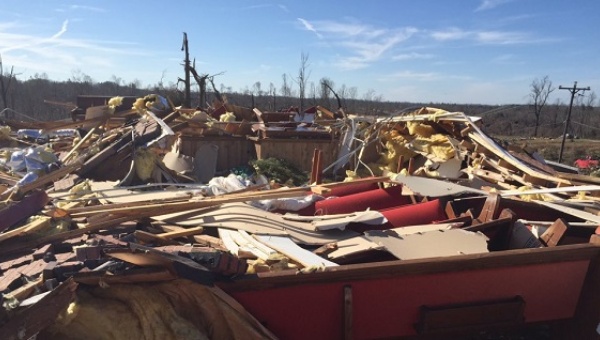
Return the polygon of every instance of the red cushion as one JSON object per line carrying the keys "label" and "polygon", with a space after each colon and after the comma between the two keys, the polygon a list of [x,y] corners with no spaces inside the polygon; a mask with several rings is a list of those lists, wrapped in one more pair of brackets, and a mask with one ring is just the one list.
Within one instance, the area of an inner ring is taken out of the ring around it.
{"label": "red cushion", "polygon": [[402,187],[398,185],[382,189],[371,190],[339,197],[332,198],[316,202],[315,207],[316,215],[345,214],[369,209],[374,210],[379,210],[411,203],[409,196],[402,196]]}
{"label": "red cushion", "polygon": [[380,225],[352,224],[347,227],[350,229],[359,232],[363,232],[367,230],[383,230],[400,227],[413,225],[428,224],[447,219],[446,215],[443,210],[442,203],[438,200],[433,200],[431,201],[414,204],[403,205],[403,206],[380,210],[381,213],[388,219],[387,223]]}

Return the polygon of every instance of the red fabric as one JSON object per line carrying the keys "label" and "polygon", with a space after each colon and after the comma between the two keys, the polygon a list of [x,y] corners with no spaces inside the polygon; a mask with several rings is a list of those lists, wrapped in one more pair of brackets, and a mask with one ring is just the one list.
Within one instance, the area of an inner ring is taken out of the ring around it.
{"label": "red fabric", "polygon": [[388,188],[372,190],[324,200],[315,203],[316,214],[320,215],[341,214],[345,214],[369,209],[374,210],[378,210],[407,204],[411,202],[409,197],[401,195],[402,191],[402,187],[399,185]]}
{"label": "red fabric", "polygon": [[387,218],[389,223],[395,228],[404,226],[424,224],[447,219],[447,217],[444,212],[440,200],[433,200],[431,201],[415,204],[407,205],[390,209],[381,210],[380,212]]}
{"label": "red fabric", "polygon": [[368,191],[380,189],[377,183],[350,183],[343,186],[332,188],[330,192],[322,196],[331,197],[335,196],[337,197],[350,195]]}
{"label": "red fabric", "polygon": [[380,225],[352,224],[347,227],[350,229],[359,232],[363,232],[369,230],[383,230],[400,227],[413,225],[426,224],[447,219],[447,217],[443,210],[441,202],[438,200],[432,200],[432,201],[414,204],[405,205],[388,209],[383,209],[379,211],[388,219],[387,223]]}

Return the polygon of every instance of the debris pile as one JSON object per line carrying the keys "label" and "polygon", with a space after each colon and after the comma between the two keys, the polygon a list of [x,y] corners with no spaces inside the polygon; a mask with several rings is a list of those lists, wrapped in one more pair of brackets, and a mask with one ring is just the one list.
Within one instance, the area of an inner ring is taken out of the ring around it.
{"label": "debris pile", "polygon": [[[244,293],[235,293],[278,277],[301,284],[306,280],[327,280],[347,271],[388,263],[435,262],[444,257],[453,261],[513,252],[580,247],[590,257],[596,256],[600,243],[598,194],[600,190],[598,178],[558,171],[533,152],[511,146],[502,146],[482,131],[477,118],[433,108],[424,108],[383,118],[339,115],[319,106],[301,117],[295,111],[271,113],[223,104],[207,111],[175,108],[162,96],[152,95],[136,99],[112,98],[102,105],[77,110],[72,122],[31,122],[5,121],[1,131],[0,281],[4,307],[0,321],[0,330],[10,338],[27,338],[40,334],[50,338],[78,338],[95,323],[97,332],[111,332],[115,338],[265,338],[295,334],[280,324],[263,326],[269,317]],[[410,335],[410,331],[396,329],[386,333],[362,333],[368,337]],[[557,317],[529,312],[528,319],[540,322]],[[111,326],[122,322],[137,325],[123,329]],[[116,314],[101,313],[105,302]],[[246,302],[239,305],[226,291]],[[558,316],[572,317],[574,306],[568,311]]]}

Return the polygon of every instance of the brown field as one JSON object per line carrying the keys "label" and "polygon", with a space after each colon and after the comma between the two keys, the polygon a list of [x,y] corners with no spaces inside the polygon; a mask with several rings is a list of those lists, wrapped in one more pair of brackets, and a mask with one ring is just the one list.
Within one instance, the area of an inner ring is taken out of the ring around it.
{"label": "brown field", "polygon": [[[496,137],[497,139],[508,142],[511,145],[523,147],[530,151],[535,150],[547,160],[558,161],[562,141],[560,138],[556,139],[537,138],[537,139],[506,137]],[[582,139],[566,139],[564,145],[563,155],[561,164],[572,165],[575,160],[579,158],[584,158],[588,156],[594,157],[600,159],[600,140]]]}

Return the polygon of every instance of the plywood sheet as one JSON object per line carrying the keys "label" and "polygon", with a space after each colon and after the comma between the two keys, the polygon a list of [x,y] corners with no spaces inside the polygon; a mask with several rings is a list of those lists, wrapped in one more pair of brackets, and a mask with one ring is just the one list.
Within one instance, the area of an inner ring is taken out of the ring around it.
{"label": "plywood sheet", "polygon": [[453,195],[457,195],[469,193],[486,195],[487,192],[469,187],[438,179],[415,176],[396,175],[392,180],[394,182],[400,183],[410,189],[414,194],[431,197],[439,197]]}
{"label": "plywood sheet", "polygon": [[399,259],[413,259],[470,254],[484,253],[488,252],[487,245],[487,237],[481,233],[476,233],[467,231],[460,229],[451,229],[449,230],[438,230],[421,233],[417,233],[405,235],[400,235],[396,230],[370,231],[365,233],[366,238],[382,246],[393,255]]}

